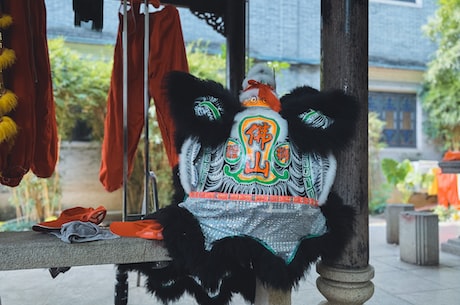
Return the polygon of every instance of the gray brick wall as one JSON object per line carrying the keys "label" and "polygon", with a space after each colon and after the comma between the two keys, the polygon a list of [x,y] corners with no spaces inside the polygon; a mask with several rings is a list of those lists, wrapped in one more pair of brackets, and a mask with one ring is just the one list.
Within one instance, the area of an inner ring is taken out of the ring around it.
{"label": "gray brick wall", "polygon": [[250,37],[249,38],[250,55],[264,59],[279,60],[294,62],[309,63],[319,63],[320,39],[320,0],[314,0],[310,1],[292,0],[269,1],[265,0],[249,0],[250,25],[249,30]]}
{"label": "gray brick wall", "polygon": [[[320,56],[320,0],[249,0],[249,9],[250,23],[248,28],[249,34],[249,46],[250,56],[265,60],[276,60],[287,61],[295,63],[318,64]],[[374,65],[398,67],[413,67],[422,69],[436,47],[427,38],[422,35],[421,27],[435,10],[435,0],[422,0],[421,7],[395,5],[386,3],[376,2],[371,0],[369,6],[369,51],[370,63]],[[48,28],[50,36],[66,35],[69,40],[96,43],[114,43],[118,24],[118,10],[120,5],[118,1],[110,0],[104,0],[104,28],[102,33],[91,32],[89,25],[76,29],[73,24],[72,0],[46,0],[48,15]],[[200,20],[187,9],[179,8],[185,41],[201,40],[211,42],[216,51],[220,50],[219,45],[225,44],[225,38],[213,30],[204,20]]]}
{"label": "gray brick wall", "polygon": [[[72,7],[72,0],[45,0],[47,11],[47,24],[49,37],[65,36],[70,41],[97,44],[115,44],[119,23],[118,13],[121,8],[120,2],[113,0],[104,0],[104,26],[102,32],[97,32],[91,31],[91,24],[83,22],[81,27],[74,27],[74,15]],[[186,8],[179,8],[184,37],[184,41],[192,41],[200,39],[206,42],[210,42],[218,46],[225,43],[225,38],[213,30],[204,20],[200,20],[195,16]]]}
{"label": "gray brick wall", "polygon": [[[250,51],[252,56],[264,59],[281,60],[304,63],[319,63],[320,53],[320,27],[321,23],[320,0],[282,0],[278,1],[258,0],[249,0],[250,21]],[[370,64],[381,66],[404,67],[422,69],[436,48],[422,33],[421,28],[436,9],[435,0],[423,0],[421,6],[408,6],[370,1],[369,8],[369,50]]]}
{"label": "gray brick wall", "polygon": [[423,68],[435,50],[435,45],[428,40],[422,33],[422,26],[427,23],[428,17],[433,15],[436,9],[435,4],[436,0],[423,0],[421,7],[393,5],[384,3],[371,2],[369,12],[369,54],[371,62],[377,65],[404,66],[419,68]]}
{"label": "gray brick wall", "polygon": [[68,41],[85,43],[114,44],[116,39],[118,24],[118,19],[117,14],[120,3],[117,1],[104,1],[104,26],[102,32],[97,32],[91,31],[91,24],[83,22],[82,23],[81,27],[74,27],[74,13],[72,7],[72,0],[45,0],[47,11],[47,19],[48,37],[52,38],[60,36],[64,36]]}

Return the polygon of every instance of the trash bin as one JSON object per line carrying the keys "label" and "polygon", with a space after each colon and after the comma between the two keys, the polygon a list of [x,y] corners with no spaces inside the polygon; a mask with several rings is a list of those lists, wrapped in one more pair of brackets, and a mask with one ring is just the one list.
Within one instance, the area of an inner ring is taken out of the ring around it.
{"label": "trash bin", "polygon": [[386,229],[386,237],[387,243],[392,244],[399,244],[399,216],[401,212],[406,211],[414,211],[414,204],[403,204],[387,204],[385,209]]}
{"label": "trash bin", "polygon": [[439,236],[438,217],[435,213],[427,212],[408,211],[400,213],[399,235],[400,259],[405,262],[420,265],[439,265]]}

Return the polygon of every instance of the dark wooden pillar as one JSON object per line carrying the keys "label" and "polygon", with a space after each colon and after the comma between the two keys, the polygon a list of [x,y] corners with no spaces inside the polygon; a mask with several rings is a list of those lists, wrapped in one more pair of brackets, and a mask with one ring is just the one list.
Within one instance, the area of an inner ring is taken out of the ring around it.
{"label": "dark wooden pillar", "polygon": [[226,0],[225,21],[225,29],[227,44],[227,87],[235,94],[239,94],[242,82],[245,76],[246,41],[246,0]]}
{"label": "dark wooden pillar", "polygon": [[368,128],[368,0],[347,0],[341,1],[321,0],[321,83],[322,89],[335,88],[341,88],[347,93],[357,97],[361,106],[361,110],[356,135],[350,146],[337,157],[338,166],[334,189],[343,199],[345,203],[353,206],[357,212],[357,220],[355,224],[355,235],[338,260],[331,261],[326,257],[322,258],[322,262],[317,265],[317,270],[320,275],[317,281],[317,287],[331,304],[362,304],[373,295],[373,285],[371,280],[374,274],[373,269],[369,264],[368,195],[367,197],[368,153],[367,134]]}

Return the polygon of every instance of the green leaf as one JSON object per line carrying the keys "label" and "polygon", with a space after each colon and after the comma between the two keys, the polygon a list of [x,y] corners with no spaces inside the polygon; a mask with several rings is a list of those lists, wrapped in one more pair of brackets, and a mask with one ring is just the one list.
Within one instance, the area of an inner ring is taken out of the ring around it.
{"label": "green leaf", "polygon": [[442,143],[446,149],[460,149],[460,39],[460,0],[439,0],[437,10],[433,16],[429,18],[428,23],[423,27],[424,33],[438,45],[438,49],[434,55],[432,61],[428,63],[424,78],[423,91],[421,96],[422,108],[427,112],[429,136]]}

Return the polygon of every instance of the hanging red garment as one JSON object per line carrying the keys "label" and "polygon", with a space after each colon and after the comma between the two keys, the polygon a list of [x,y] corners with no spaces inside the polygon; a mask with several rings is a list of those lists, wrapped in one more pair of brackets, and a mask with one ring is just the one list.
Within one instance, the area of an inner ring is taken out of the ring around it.
{"label": "hanging red garment", "polygon": [[[165,6],[162,10],[149,14],[150,25],[148,65],[149,69],[148,90],[149,94],[154,100],[158,123],[171,167],[177,165],[178,157],[174,143],[174,128],[169,112],[166,97],[162,89],[162,82],[164,77],[169,71],[176,70],[188,72],[188,66],[179,15],[177,9],[173,6]],[[102,158],[99,179],[107,191],[114,191],[120,188],[123,182],[123,57],[122,43],[123,16],[119,13],[119,29],[114,54],[114,62],[107,104],[107,114],[105,119],[104,136],[102,147]],[[143,77],[144,61],[144,14],[139,11],[140,3],[133,2],[127,14],[128,32],[128,48],[127,52],[128,72],[128,175],[133,171],[133,161],[144,123],[144,81]]]}
{"label": "hanging red garment", "polygon": [[12,143],[2,142],[0,146],[0,183],[9,186],[17,186],[30,168],[36,176],[45,178],[51,176],[54,172],[58,156],[58,140],[52,84],[46,32],[46,9],[44,0],[24,0],[22,1],[2,1],[4,13],[11,15],[13,19],[13,23],[4,33],[3,41],[5,46],[15,51],[16,55],[16,61],[12,67],[4,71],[5,87],[15,93],[18,98],[17,106],[9,115],[16,123],[18,127],[18,133]]}

